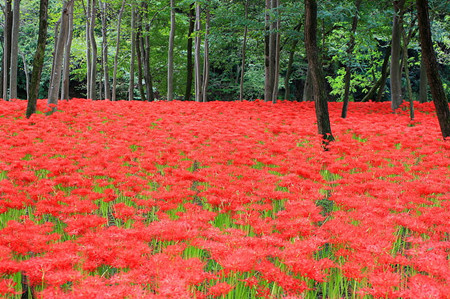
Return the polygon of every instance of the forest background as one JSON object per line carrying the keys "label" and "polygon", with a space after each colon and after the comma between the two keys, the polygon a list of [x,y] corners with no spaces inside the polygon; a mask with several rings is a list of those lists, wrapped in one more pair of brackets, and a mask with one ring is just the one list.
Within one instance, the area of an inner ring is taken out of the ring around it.
{"label": "forest background", "polygon": [[[273,99],[312,100],[304,40],[304,1],[272,1],[268,7],[264,1],[247,0],[233,1],[163,1],[81,0],[72,1],[48,0],[46,46],[38,98],[48,98],[51,90],[59,38],[64,51],[61,59],[61,78],[58,82],[58,98],[85,97],[95,99],[163,100],[170,99],[208,101],[267,98],[265,76],[268,51],[273,42],[275,57]],[[343,101],[346,96],[350,101],[391,100],[393,79],[401,86],[400,100],[412,99],[424,102],[432,98],[427,93],[425,69],[421,54],[415,5],[415,1],[318,1],[317,27],[319,55],[323,66],[330,101]],[[26,99],[37,43],[40,1],[23,0],[19,1],[6,0],[2,5],[3,13],[0,20],[2,62],[0,88],[5,99],[16,98]],[[448,96],[450,89],[450,1],[434,0],[429,3],[432,36],[445,92]],[[19,25],[14,27],[14,12],[20,10]],[[400,76],[393,77],[392,68],[400,70]],[[17,79],[10,79],[17,70]],[[67,20],[61,17],[65,11]]]}

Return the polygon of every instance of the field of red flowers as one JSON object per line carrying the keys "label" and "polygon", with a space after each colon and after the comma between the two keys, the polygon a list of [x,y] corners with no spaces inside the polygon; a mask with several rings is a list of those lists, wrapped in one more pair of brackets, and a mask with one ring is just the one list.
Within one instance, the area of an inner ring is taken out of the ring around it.
{"label": "field of red flowers", "polygon": [[[442,140],[432,104],[416,104],[416,121],[410,122],[407,111],[392,115],[389,103],[352,103],[348,119],[339,118],[341,104],[330,103],[332,126],[336,141],[324,152],[317,133],[313,103],[214,102],[208,103],[178,102],[110,102],[75,99],[58,103],[60,111],[50,116],[35,114],[28,120],[23,117],[26,103],[22,101],[1,102],[0,110],[0,297],[15,298],[26,292],[40,298],[449,298],[450,290],[450,142]],[[38,109],[44,110],[46,104],[40,100]]]}

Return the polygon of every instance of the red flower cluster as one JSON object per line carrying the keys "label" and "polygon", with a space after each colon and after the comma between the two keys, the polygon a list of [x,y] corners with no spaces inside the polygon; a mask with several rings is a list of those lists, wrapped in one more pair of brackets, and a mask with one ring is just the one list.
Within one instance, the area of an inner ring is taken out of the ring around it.
{"label": "red flower cluster", "polygon": [[[0,108],[0,286],[0,296],[14,296],[29,288],[37,296],[47,298],[211,298],[230,296],[236,298],[300,298],[304,296],[328,298],[370,296],[377,298],[449,298],[450,199],[449,186],[450,143],[441,140],[432,104],[417,104],[415,121],[410,123],[407,112],[392,115],[389,103],[354,103],[350,118],[339,119],[340,103],[329,104],[335,140],[324,153],[316,129],[313,103],[215,102],[207,103],[177,102],[109,102],[77,99],[59,104],[61,111],[50,116],[35,114],[28,120],[22,117],[26,103],[19,101],[3,102]],[[38,109],[45,110],[45,102],[40,100]]]}

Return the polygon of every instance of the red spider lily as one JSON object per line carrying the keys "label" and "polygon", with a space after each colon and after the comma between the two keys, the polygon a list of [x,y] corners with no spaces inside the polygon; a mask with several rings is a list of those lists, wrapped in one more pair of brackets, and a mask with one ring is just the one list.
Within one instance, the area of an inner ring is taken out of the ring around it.
{"label": "red spider lily", "polygon": [[[14,100],[2,104],[0,122],[0,269],[3,278],[0,289],[7,297],[19,289],[8,279],[20,272],[27,277],[37,296],[73,298],[111,297],[152,298],[203,298],[237,294],[240,288],[262,298],[296,298],[317,296],[340,297],[368,294],[375,297],[444,298],[449,292],[448,242],[449,226],[448,168],[450,147],[447,141],[440,141],[432,105],[418,103],[416,121],[410,122],[405,111],[393,116],[387,103],[355,103],[352,114],[346,120],[338,117],[341,103],[330,103],[332,126],[337,138],[324,153],[316,133],[313,103],[280,103],[274,105],[260,101],[232,103],[161,103],[97,102],[75,99],[59,103],[60,111],[48,117],[36,114],[28,121],[22,116],[26,103]],[[46,104],[40,100],[37,107],[45,108]]]}

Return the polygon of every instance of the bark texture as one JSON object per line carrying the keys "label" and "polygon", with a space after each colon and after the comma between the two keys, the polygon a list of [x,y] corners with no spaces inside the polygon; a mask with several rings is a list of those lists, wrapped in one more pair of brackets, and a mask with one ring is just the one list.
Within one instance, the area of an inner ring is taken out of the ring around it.
{"label": "bark texture", "polygon": [[392,29],[391,61],[390,72],[391,98],[391,106],[394,111],[402,104],[402,99],[401,78],[402,80],[401,71],[400,59],[401,51],[401,40],[402,24],[401,20],[402,18],[403,8],[405,0],[394,0],[394,13]]}
{"label": "bark texture", "polygon": [[19,51],[18,46],[19,34],[20,12],[20,0],[14,0],[13,14],[13,18],[11,38],[11,53],[10,76],[10,99],[17,99],[17,84],[18,62],[18,57]]}
{"label": "bark texture", "polygon": [[322,136],[325,148],[328,142],[334,140],[331,130],[328,108],[327,95],[325,91],[325,78],[323,72],[322,66],[320,62],[318,54],[319,52],[317,46],[317,4],[316,0],[305,0],[305,42],[308,61],[308,67],[311,74],[315,104],[316,115],[319,135]]}
{"label": "bark texture", "polygon": [[46,38],[48,25],[48,0],[40,0],[39,21],[38,41],[36,50],[33,61],[33,67],[28,95],[28,100],[26,113],[26,117],[29,118],[36,112],[36,107],[41,77],[44,60],[46,42]]}
{"label": "bark texture", "polygon": [[418,15],[419,30],[422,53],[426,66],[427,75],[431,93],[432,95],[442,135],[444,139],[450,136],[450,110],[446,96],[439,74],[437,61],[433,47],[430,25],[428,11],[428,0],[416,0],[417,11]]}

